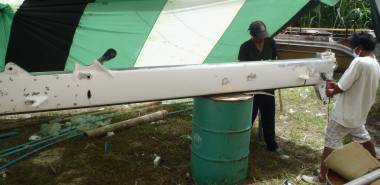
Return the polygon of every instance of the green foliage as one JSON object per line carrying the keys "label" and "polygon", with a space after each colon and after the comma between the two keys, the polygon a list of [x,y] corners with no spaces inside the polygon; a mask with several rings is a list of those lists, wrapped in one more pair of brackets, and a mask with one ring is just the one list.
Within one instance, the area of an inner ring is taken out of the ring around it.
{"label": "green foliage", "polygon": [[370,0],[342,0],[332,7],[325,5],[320,5],[303,16],[300,21],[302,27],[317,27],[340,28],[347,28],[351,29],[362,28],[372,28],[370,4]]}
{"label": "green foliage", "polygon": [[380,89],[379,87],[377,94],[377,98],[376,102],[373,106],[370,113],[369,114],[369,119],[374,120],[380,120]]}

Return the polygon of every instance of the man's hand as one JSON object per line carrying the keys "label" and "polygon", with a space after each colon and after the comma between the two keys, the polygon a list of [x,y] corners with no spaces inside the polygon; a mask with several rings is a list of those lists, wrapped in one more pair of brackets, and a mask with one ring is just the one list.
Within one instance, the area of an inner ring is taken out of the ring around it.
{"label": "man's hand", "polygon": [[332,97],[335,95],[343,92],[339,87],[337,83],[331,80],[326,81],[327,85],[326,86],[326,93],[327,97],[331,98]]}

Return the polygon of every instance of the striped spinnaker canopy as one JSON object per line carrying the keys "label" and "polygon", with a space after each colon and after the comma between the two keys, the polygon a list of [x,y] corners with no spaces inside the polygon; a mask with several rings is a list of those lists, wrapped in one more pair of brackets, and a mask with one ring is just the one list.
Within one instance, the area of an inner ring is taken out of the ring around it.
{"label": "striped spinnaker canopy", "polygon": [[261,20],[265,22],[271,35],[275,34],[304,12],[316,6],[320,2],[333,6],[338,0],[264,0],[23,0],[0,0],[0,50],[0,67],[2,68],[6,62],[13,62],[30,72],[73,70],[74,63],[90,64],[108,48],[115,48],[118,52],[118,57],[105,64],[107,68],[115,69],[148,66],[175,65],[232,62],[237,61],[237,54],[241,43],[249,39],[247,29],[250,22],[257,20]]}

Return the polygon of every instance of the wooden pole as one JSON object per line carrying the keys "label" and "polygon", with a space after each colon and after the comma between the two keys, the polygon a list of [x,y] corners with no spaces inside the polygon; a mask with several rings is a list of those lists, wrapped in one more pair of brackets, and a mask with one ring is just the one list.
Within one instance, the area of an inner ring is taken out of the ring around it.
{"label": "wooden pole", "polygon": [[[26,127],[30,126],[37,125],[49,122],[51,120],[56,119],[58,115],[56,116],[51,116],[39,118],[17,119],[19,120],[9,120],[9,122],[0,124],[0,131],[3,130],[8,130],[22,127]],[[160,108],[161,106],[161,102],[147,102],[149,103],[144,103],[132,104],[128,109],[136,110],[139,114],[145,114],[156,110]],[[64,115],[61,120],[58,121],[63,122],[64,122],[68,121],[74,117],[87,114],[89,115],[98,116],[104,114],[113,113],[118,111],[116,110],[105,110],[107,111],[93,110],[95,111],[90,111]]]}
{"label": "wooden pole", "polygon": [[105,135],[109,132],[124,129],[130,128],[139,124],[144,123],[160,120],[164,118],[168,113],[166,110],[162,110],[164,111],[160,111],[146,115],[139,117],[127,120],[102,127],[93,130],[87,131],[84,133],[90,138],[92,138]]}
{"label": "wooden pole", "polygon": [[135,111],[140,115],[142,115],[147,114],[151,112],[156,111],[161,108],[163,107],[160,105],[151,105],[153,106],[144,107],[137,110]]}
{"label": "wooden pole", "polygon": [[7,122],[9,123],[4,123],[0,124],[0,130],[8,130],[23,127],[31,126],[40,124],[45,123],[54,118],[48,117],[50,118],[34,119],[27,119],[17,120],[17,122],[13,121]]}
{"label": "wooden pole", "polygon": [[280,108],[281,113],[283,113],[283,104],[281,90],[282,89],[278,89],[279,100]]}
{"label": "wooden pole", "polygon": [[128,105],[128,108],[136,109],[138,108],[142,108],[150,106],[158,106],[162,104],[162,102],[158,101],[153,102],[139,103],[137,103]]}

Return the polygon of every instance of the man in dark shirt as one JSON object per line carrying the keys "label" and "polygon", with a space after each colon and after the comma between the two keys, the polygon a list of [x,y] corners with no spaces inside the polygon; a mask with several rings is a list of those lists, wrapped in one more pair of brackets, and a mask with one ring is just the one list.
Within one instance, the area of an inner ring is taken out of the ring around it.
{"label": "man in dark shirt", "polygon": [[[242,44],[240,48],[238,59],[241,62],[251,61],[272,60],[277,60],[277,50],[276,45],[274,39],[268,37],[265,24],[261,21],[256,21],[251,23],[248,29],[252,38]],[[263,123],[262,125],[263,129],[264,137],[268,150],[275,152],[279,154],[284,158],[289,158],[282,151],[275,140],[275,100],[274,89],[269,89],[256,92],[254,97],[252,119],[254,123],[257,116],[259,109]]]}

